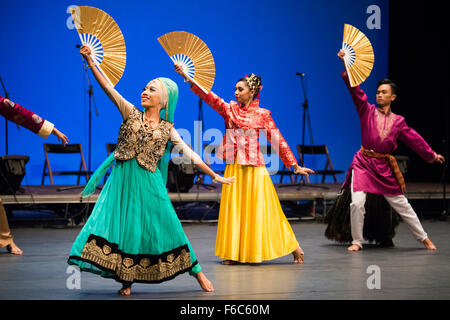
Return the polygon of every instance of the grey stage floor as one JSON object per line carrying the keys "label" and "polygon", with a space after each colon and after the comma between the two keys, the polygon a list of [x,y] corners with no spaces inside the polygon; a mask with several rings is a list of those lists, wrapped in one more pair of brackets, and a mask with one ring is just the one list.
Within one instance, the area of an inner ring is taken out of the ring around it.
{"label": "grey stage floor", "polygon": [[[85,273],[81,274],[80,288],[69,289],[67,283],[70,276],[66,262],[72,243],[79,232],[79,227],[63,229],[45,228],[16,228],[12,230],[17,243],[24,251],[23,256],[13,256],[0,248],[0,300],[35,300],[107,300],[111,299],[216,300],[333,300],[361,299],[365,300],[420,299],[450,299],[450,221],[423,221],[424,228],[438,248],[436,252],[427,251],[421,244],[415,241],[403,223],[399,226],[394,248],[382,248],[367,246],[362,252],[348,253],[345,246],[332,243],[323,236],[326,225],[314,222],[291,222],[295,233],[305,252],[305,262],[301,265],[293,265],[291,255],[258,265],[245,265],[223,266],[214,254],[216,224],[184,224],[185,231],[206,274],[215,285],[215,293],[202,292],[194,278],[185,273],[172,280],[161,284],[135,284],[131,297],[120,297],[116,293],[120,286],[116,281]],[[368,284],[376,284],[373,277],[380,274],[380,288],[369,289]],[[379,268],[379,273],[373,272],[371,268]]]}

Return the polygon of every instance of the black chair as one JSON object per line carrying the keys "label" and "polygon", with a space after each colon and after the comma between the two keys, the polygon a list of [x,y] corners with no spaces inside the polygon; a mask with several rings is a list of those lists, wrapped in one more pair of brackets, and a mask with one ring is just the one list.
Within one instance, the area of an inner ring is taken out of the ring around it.
{"label": "black chair", "polygon": [[[89,179],[89,172],[87,171],[86,164],[84,158],[82,149],[81,144],[68,144],[64,146],[60,144],[44,144],[44,148],[45,158],[41,184],[44,185],[45,177],[49,176],[51,185],[54,185],[54,181],[53,176],[58,175],[73,175],[77,176],[77,185],[81,184],[80,183],[80,179],[83,175],[86,179],[86,184]],[[49,154],[80,154],[80,164],[78,170],[70,171],[53,171],[50,165]]]}
{"label": "black chair", "polygon": [[[322,183],[324,183],[327,176],[332,176],[336,184],[337,180],[336,174],[340,174],[345,172],[341,170],[335,170],[331,161],[331,160],[328,148],[326,145],[307,145],[303,146],[301,145],[297,145],[297,148],[299,156],[299,162],[301,166],[305,166],[304,163],[304,155],[311,155],[324,156],[326,160],[324,170],[309,168],[315,171],[315,174],[322,175]],[[306,177],[306,182],[310,184],[309,178],[310,177]]]}

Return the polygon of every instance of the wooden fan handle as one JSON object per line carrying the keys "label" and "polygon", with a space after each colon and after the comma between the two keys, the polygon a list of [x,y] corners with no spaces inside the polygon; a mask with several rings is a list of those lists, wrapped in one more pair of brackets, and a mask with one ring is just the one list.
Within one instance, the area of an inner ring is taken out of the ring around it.
{"label": "wooden fan handle", "polygon": [[197,87],[198,87],[207,95],[209,92],[206,90],[201,86],[193,79],[188,76]]}
{"label": "wooden fan handle", "polygon": [[185,72],[184,74],[187,79],[185,79],[185,82],[187,82],[191,83],[195,85],[199,88],[207,95],[209,92],[202,87],[203,86],[199,85],[197,81],[196,81],[188,75]]}

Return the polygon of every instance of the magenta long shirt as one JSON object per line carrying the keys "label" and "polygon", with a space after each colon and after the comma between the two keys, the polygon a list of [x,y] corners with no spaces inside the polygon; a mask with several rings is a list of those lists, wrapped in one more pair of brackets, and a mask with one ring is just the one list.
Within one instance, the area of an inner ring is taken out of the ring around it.
{"label": "magenta long shirt", "polygon": [[[403,142],[427,162],[432,162],[436,160],[437,155],[420,135],[406,124],[404,117],[390,112],[386,114],[374,105],[369,103],[367,96],[359,86],[355,87],[350,86],[347,74],[344,70],[342,76],[351,94],[357,112],[360,118],[361,134],[362,145],[365,149],[372,150],[378,153],[387,154],[392,154],[398,145],[397,142],[399,140]],[[353,187],[354,191],[362,191],[377,194],[392,196],[401,195],[402,192],[389,164],[388,160],[365,156],[359,150],[355,155],[346,177],[343,188],[350,188],[351,184],[351,173],[352,169],[354,173]]]}

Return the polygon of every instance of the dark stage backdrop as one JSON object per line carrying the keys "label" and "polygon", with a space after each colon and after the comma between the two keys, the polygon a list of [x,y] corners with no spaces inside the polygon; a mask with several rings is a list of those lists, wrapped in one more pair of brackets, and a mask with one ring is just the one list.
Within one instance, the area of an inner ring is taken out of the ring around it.
{"label": "dark stage backdrop", "polygon": [[[116,88],[127,100],[139,105],[141,89],[152,79],[161,76],[172,78],[178,83],[180,91],[175,123],[176,129],[185,129],[192,137],[184,136],[193,145],[196,132],[194,123],[198,118],[198,99],[174,71],[172,63],[156,38],[170,31],[184,30],[195,34],[205,41],[213,53],[216,65],[216,79],[212,90],[227,101],[234,99],[234,87],[237,80],[246,74],[255,73],[262,76],[261,106],[269,109],[286,140],[297,155],[296,145],[301,143],[303,90],[297,72],[305,73],[314,143],[328,145],[335,168],[346,170],[360,145],[359,119],[340,75],[343,68],[336,54],[341,47],[344,23],[353,24],[369,37],[375,50],[375,66],[369,78],[362,87],[374,102],[377,81],[388,76],[389,1],[370,0],[312,1],[288,0],[274,1],[249,0],[243,1],[136,1],[85,1],[81,2],[60,0],[24,1],[0,0],[0,41],[0,74],[12,99],[54,123],[58,129],[68,135],[71,143],[82,143],[86,160],[88,155],[88,108],[87,83],[83,72],[81,56],[75,46],[79,41],[76,30],[68,28],[70,5],[86,5],[98,7],[112,16],[124,34],[127,50],[127,65],[123,76]],[[92,131],[92,170],[96,168],[107,156],[105,143],[116,141],[121,119],[120,114],[95,82],[94,94],[98,115],[93,110]],[[23,184],[40,184],[44,160],[43,142],[56,143],[56,137],[50,136],[46,141],[26,130],[9,123],[9,154],[22,154],[31,156]],[[223,132],[224,126],[222,118],[204,104],[205,130],[216,128]],[[78,165],[76,157],[52,157],[53,170],[71,170]],[[0,155],[5,153],[4,126],[3,119],[0,123]],[[307,158],[307,166],[316,168],[324,166],[324,159]],[[71,177],[55,177],[56,184],[73,184],[77,179]],[[310,143],[310,137],[307,130],[306,143]]]}
{"label": "dark stage backdrop", "polygon": [[[448,12],[441,1],[431,1],[424,5],[406,5],[401,1],[391,1],[390,8],[389,67],[389,76],[399,87],[398,99],[392,106],[393,111],[405,116],[408,125],[420,133],[436,152],[440,153],[448,158],[447,143],[450,129],[449,124],[449,44],[450,34],[448,26]],[[427,164],[422,159],[403,144],[400,143],[396,153],[410,156],[409,169],[407,177],[410,181],[427,181],[436,182],[441,181],[444,166],[439,164]],[[450,178],[447,173],[445,181],[449,182]]]}

